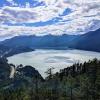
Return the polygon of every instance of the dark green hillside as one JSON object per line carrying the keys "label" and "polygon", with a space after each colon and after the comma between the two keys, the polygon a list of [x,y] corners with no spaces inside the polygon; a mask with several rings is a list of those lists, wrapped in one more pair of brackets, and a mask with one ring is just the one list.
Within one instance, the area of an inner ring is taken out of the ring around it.
{"label": "dark green hillside", "polygon": [[[60,72],[55,73],[57,74],[52,74],[52,68],[47,70],[47,76],[44,80],[38,72],[37,70],[30,66],[24,66],[22,65],[16,66],[12,64],[8,64],[6,58],[0,58],[0,100],[100,100],[100,61],[96,59],[94,59],[94,60],[82,63],[78,63],[64,69],[61,69]],[[9,77],[11,72],[11,66],[16,67],[16,72],[15,72],[13,77]]]}

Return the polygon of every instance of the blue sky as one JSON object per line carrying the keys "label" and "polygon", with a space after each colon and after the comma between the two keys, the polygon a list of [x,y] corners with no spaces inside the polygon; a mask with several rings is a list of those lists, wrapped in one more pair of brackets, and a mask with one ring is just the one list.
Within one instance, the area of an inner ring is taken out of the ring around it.
{"label": "blue sky", "polygon": [[40,6],[44,5],[44,2],[40,1],[42,2],[38,2],[38,0],[37,1],[35,0],[1,0],[0,3],[0,7],[3,7],[5,5],[6,6],[10,6],[15,7],[17,5],[12,5],[12,1],[19,6],[23,7],[21,6],[25,7],[26,3],[29,2],[30,3],[30,7],[33,7]]}
{"label": "blue sky", "polygon": [[100,28],[100,1],[98,0],[0,0],[0,35],[1,37],[21,35],[26,35],[24,34],[31,35],[29,34],[41,35],[45,33],[46,34],[60,35],[65,34],[83,34],[89,31],[94,30],[98,28]]}

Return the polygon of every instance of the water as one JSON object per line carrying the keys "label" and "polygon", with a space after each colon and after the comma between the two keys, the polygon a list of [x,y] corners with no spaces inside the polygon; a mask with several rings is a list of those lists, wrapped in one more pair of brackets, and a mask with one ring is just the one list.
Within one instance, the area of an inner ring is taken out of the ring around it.
{"label": "water", "polygon": [[45,71],[47,71],[47,69],[52,67],[56,68],[54,70],[54,72],[60,71],[59,70],[67,67],[73,64],[73,63],[80,62],[88,61],[90,59],[96,58],[100,59],[100,53],[88,51],[78,50],[36,50],[32,52],[30,52],[19,54],[9,57],[8,58],[9,63],[14,63],[16,65],[22,64],[25,65],[30,65],[36,68],[44,78],[46,76]]}

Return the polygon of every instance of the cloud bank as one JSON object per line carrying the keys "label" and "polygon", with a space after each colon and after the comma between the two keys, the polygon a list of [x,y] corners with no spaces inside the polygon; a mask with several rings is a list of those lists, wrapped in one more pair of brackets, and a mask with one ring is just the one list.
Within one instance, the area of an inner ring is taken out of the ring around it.
{"label": "cloud bank", "polygon": [[0,2],[0,37],[10,37],[18,35],[42,35],[51,34],[55,35],[70,34],[82,34],[95,29],[100,28],[100,0],[3,0],[1,1]]}

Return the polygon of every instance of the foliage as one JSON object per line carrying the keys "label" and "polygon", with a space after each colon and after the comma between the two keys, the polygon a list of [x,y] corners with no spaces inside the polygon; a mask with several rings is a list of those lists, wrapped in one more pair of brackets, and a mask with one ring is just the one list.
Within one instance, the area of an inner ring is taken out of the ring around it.
{"label": "foliage", "polygon": [[[100,100],[100,61],[96,59],[93,59],[93,60],[86,62],[82,63],[78,63],[64,69],[63,69],[55,74],[53,74],[51,70],[47,73],[48,76],[44,80],[39,77],[42,77],[38,74],[31,74],[35,70],[31,69],[31,66],[27,66],[24,70],[23,67],[18,67],[17,70],[21,72],[23,72],[23,74],[19,73],[17,73],[13,79],[9,79],[7,76],[9,74],[9,72],[8,70],[6,75],[6,77],[3,73],[1,74],[0,75],[0,100]],[[5,61],[1,61],[0,59],[0,72],[4,68],[3,71],[5,71],[4,74],[9,68],[10,66],[4,58]],[[31,73],[29,74],[28,73],[26,69],[29,69]],[[3,80],[1,76],[1,75],[4,75],[5,79]],[[19,70],[20,68],[21,70],[21,71]],[[15,84],[18,83],[17,85]],[[5,66],[3,67],[1,66]],[[37,72],[36,70],[35,72]]]}

